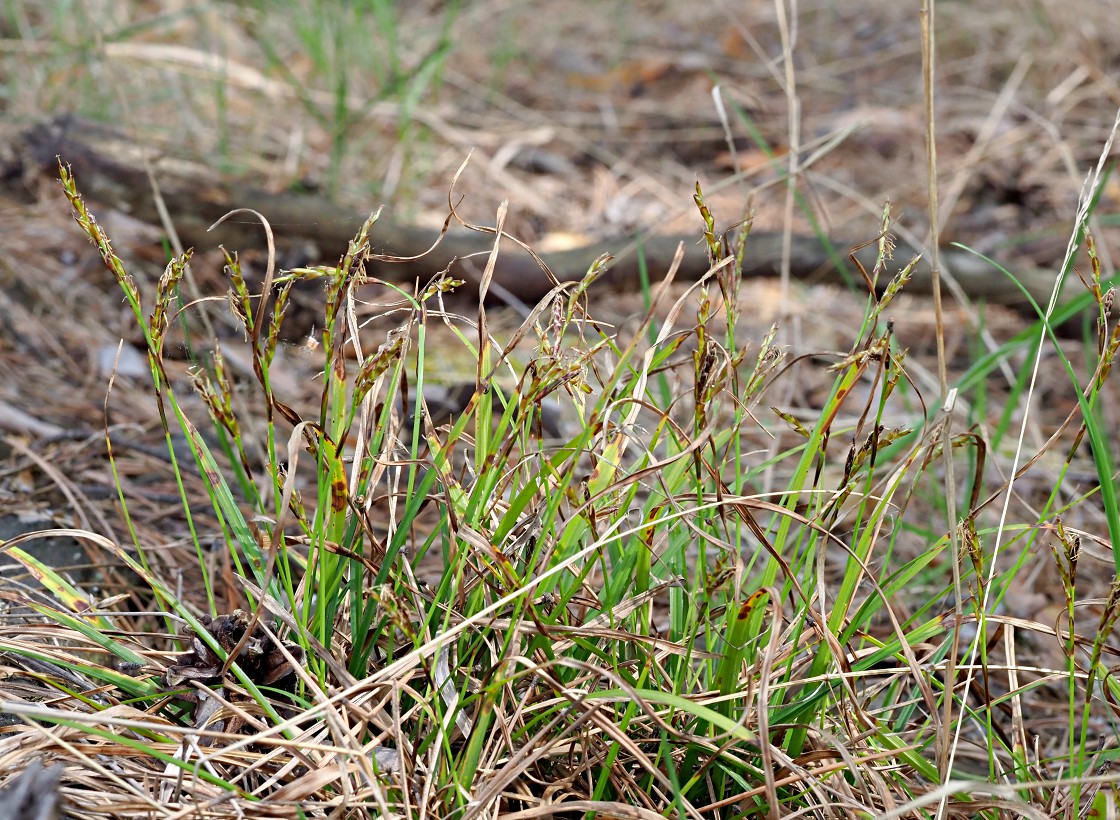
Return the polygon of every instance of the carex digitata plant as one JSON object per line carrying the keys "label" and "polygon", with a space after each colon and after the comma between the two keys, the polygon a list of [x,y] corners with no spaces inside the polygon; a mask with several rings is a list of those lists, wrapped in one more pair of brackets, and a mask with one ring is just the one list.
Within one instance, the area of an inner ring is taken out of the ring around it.
{"label": "carex digitata plant", "polygon": [[[1046,785],[1051,762],[1023,741],[1021,700],[1028,692],[994,655],[998,605],[1021,564],[1000,562],[990,507],[1006,486],[989,488],[991,448],[1007,428],[1000,418],[992,438],[924,402],[888,314],[915,263],[890,270],[889,210],[884,209],[872,270],[855,267],[869,291],[863,321],[842,353],[793,356],[777,324],[752,339],[744,329],[740,271],[750,248],[750,218],[722,234],[699,185],[694,195],[711,268],[694,284],[649,287],[642,315],[624,334],[593,316],[593,285],[610,260],[599,259],[580,281],[559,284],[502,337],[488,316],[487,290],[504,232],[501,208],[472,314],[448,295],[464,284],[438,272],[428,284],[408,288],[373,276],[395,261],[371,251],[372,214],[334,264],[276,272],[271,251],[259,290],[236,253],[224,256],[233,336],[203,340],[178,292],[191,256],[172,259],[147,297],[125,268],[63,166],[62,184],[78,221],[120,286],[144,350],[184,526],[199,567],[197,590],[177,587],[132,524],[126,492],[119,499],[134,542],[129,547],[85,533],[136,575],[173,652],[154,665],[144,637],[117,628],[112,612],[94,611],[80,590],[12,542],[4,546],[51,594],[27,605],[77,641],[114,657],[116,662],[74,661],[74,672],[100,689],[94,696],[66,683],[86,719],[55,709],[35,714],[133,752],[166,778],[248,802],[296,800],[307,815],[344,803],[378,814],[474,817],[495,811],[533,811],[548,794],[590,813],[643,805],[703,817],[819,810],[841,798],[871,815],[927,796],[953,773],[954,736],[985,739],[989,773],[1013,772],[1027,802],[1086,807],[1104,800],[1094,784]],[[1096,603],[1090,628],[1079,596],[1087,534],[1067,523],[1076,513],[1056,486],[1031,523],[1011,530],[1016,547],[1045,532],[1064,593],[1059,626],[1069,720],[1059,758],[1075,778],[1091,778],[1108,760],[1094,738],[1100,697],[1116,699],[1108,642],[1120,614],[1116,584]],[[1096,256],[1087,286],[1098,307],[1096,364],[1065,427],[1064,476],[1084,441],[1106,451],[1097,408],[1118,344]],[[283,395],[285,320],[298,289],[320,298],[314,401]],[[442,324],[472,367],[456,413],[434,419],[425,387],[448,383],[448,342],[432,338]],[[795,412],[780,392],[799,367],[813,370],[827,385],[812,413]],[[949,520],[943,466],[947,454],[960,463],[958,520]],[[1000,359],[981,356],[958,383],[974,390]],[[188,379],[176,376],[168,354],[186,339],[193,357]],[[233,582],[210,577],[216,542]],[[391,329],[374,343],[365,323],[373,314]],[[1000,727],[1007,704],[1019,721],[1010,735]],[[953,799],[986,811],[965,787]],[[117,468],[113,437],[105,425],[111,466]],[[234,344],[250,364],[231,367]],[[123,705],[130,734],[117,731]]]}

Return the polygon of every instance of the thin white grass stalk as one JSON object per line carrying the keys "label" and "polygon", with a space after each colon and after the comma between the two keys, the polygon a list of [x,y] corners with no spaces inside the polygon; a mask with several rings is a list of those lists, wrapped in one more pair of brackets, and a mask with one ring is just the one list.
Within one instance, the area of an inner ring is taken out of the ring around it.
{"label": "thin white grass stalk", "polygon": [[[940,225],[937,177],[937,161],[934,92],[935,66],[935,0],[922,0],[921,12],[924,102],[924,112],[926,131],[926,145],[927,203],[930,228],[929,251],[931,262],[931,286],[935,316],[938,369],[942,401],[946,398],[948,388],[947,365],[945,359],[943,307],[940,286]],[[953,495],[951,488],[947,495],[951,502]],[[950,470],[952,463],[946,463]],[[949,489],[953,486],[950,480]]]}
{"label": "thin white grass stalk", "polygon": [[[979,644],[986,632],[989,598],[1003,546],[1003,537],[1027,430],[1042,357],[1042,350],[1048,339],[1045,328],[1057,304],[1067,271],[1072,267],[1072,260],[1078,246],[1078,237],[1087,221],[1120,125],[1120,109],[1118,109],[1111,130],[1094,169],[1086,177],[1082,187],[1075,221],[1061,266],[1058,270],[1045,313],[1043,330],[1040,334],[1035,352],[1031,376],[1027,388],[1014,456],[996,530],[994,547],[986,581],[983,588],[978,615],[979,620],[977,637],[970,648],[968,660],[969,669],[963,691],[970,691]],[[954,749],[958,743],[962,726],[958,725],[955,732]]]}
{"label": "thin white grass stalk", "polygon": [[1004,631],[1004,648],[1007,659],[1008,690],[1010,694],[1010,704],[1012,715],[1012,736],[1016,745],[1020,746],[1025,760],[1030,747],[1027,735],[1019,677],[1025,670],[1019,668],[1016,647],[1017,629],[1012,625],[1008,625]]}
{"label": "thin white grass stalk", "polygon": [[[927,204],[930,229],[929,252],[931,259],[931,287],[934,306],[936,334],[938,371],[942,401],[946,399],[948,388],[947,365],[945,359],[944,330],[944,319],[940,283],[941,272],[940,245],[940,224],[938,194],[934,90],[935,68],[935,37],[934,30],[935,0],[923,0],[921,12],[924,102],[924,110],[926,130],[927,188]],[[952,461],[947,459],[947,498],[952,509],[953,503]],[[950,416],[946,421],[945,440],[948,440]],[[954,577],[955,587],[959,591],[959,577]],[[956,516],[951,514],[950,523],[951,528]]]}
{"label": "thin white grass stalk", "polygon": [[[957,524],[956,489],[952,442],[952,427],[955,392],[949,392],[945,347],[944,316],[940,287],[941,273],[937,172],[936,129],[934,97],[935,63],[935,0],[923,0],[921,8],[924,108],[926,130],[927,188],[928,219],[930,228],[931,282],[935,318],[937,359],[943,419],[940,434],[945,470],[944,480],[955,609],[957,615],[952,632],[952,646],[948,656],[944,702],[941,723],[942,730],[937,733],[936,757],[942,781],[947,779],[952,768],[960,730],[959,724],[950,743],[943,730],[952,725],[956,670],[960,646],[960,625],[964,599],[960,563],[960,541]],[[937,809],[937,818],[943,818],[948,808],[947,800],[941,800]]]}
{"label": "thin white grass stalk", "polygon": [[[934,28],[935,0],[922,0],[922,82],[924,93],[925,115],[925,152],[926,198],[930,220],[930,260],[931,288],[933,292],[933,311],[937,343],[937,377],[941,382],[941,400],[949,391],[949,379],[948,366],[945,362],[945,319],[941,301],[941,219],[937,212],[937,135],[933,101],[934,69],[936,54]],[[945,477],[951,513],[953,502],[952,459],[945,458],[945,467],[948,472]],[[950,417],[946,422],[945,434],[948,441]],[[950,514],[950,522],[955,521],[955,515]]]}
{"label": "thin white grass stalk", "polygon": [[782,46],[784,69],[784,80],[783,84],[788,106],[788,154],[789,158],[783,221],[782,250],[780,269],[780,319],[784,320],[790,314],[789,303],[790,268],[792,252],[792,224],[796,193],[797,179],[800,172],[799,164],[800,144],[800,102],[797,94],[796,75],[793,57],[797,36],[797,0],[790,0],[790,7],[787,12],[786,0],[774,0]]}

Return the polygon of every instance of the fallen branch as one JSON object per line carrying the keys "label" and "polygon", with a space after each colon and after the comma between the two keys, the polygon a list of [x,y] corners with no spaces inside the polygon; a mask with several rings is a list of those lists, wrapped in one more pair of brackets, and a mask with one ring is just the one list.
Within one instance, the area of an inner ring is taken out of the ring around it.
{"label": "fallen branch", "polygon": [[[238,208],[258,210],[284,238],[313,240],[327,257],[340,253],[366,217],[315,195],[269,193],[243,181],[225,180],[204,165],[164,155],[157,150],[137,145],[109,127],[65,116],[24,131],[14,153],[22,164],[21,172],[56,173],[58,158],[71,165],[87,197],[146,221],[158,220],[144,161],[145,153],[179,234],[187,245],[210,248],[218,244],[239,249],[261,245],[260,223],[245,224],[229,221],[209,234],[207,228],[230,210]],[[382,217],[372,233],[373,247],[383,256],[397,259],[381,263],[375,275],[398,282],[426,279],[448,267],[453,274],[475,279],[493,245],[493,235],[453,225],[433,248],[439,233]],[[697,234],[626,237],[544,254],[540,257],[559,282],[580,280],[599,256],[609,253],[615,259],[600,280],[618,287],[632,287],[638,282],[638,246],[644,256],[651,278],[667,271],[679,245],[685,246],[678,279],[696,279],[708,270],[708,260]],[[977,256],[951,248],[942,250],[942,259],[969,298],[1025,307],[1023,296],[1003,274]],[[513,242],[506,242],[498,257],[492,283],[524,302],[534,302],[554,286],[538,261]],[[816,237],[794,236],[790,274],[807,281],[840,281],[834,259],[844,260],[856,242],[835,241],[830,246]],[[777,276],[780,270],[782,241],[780,233],[752,232],[744,260],[744,276]],[[1040,304],[1047,303],[1053,283],[1052,272],[1035,269],[1015,269],[1017,278]],[[908,292],[930,292],[930,265],[924,258],[915,268]],[[875,246],[860,249],[856,255],[868,270],[875,263]],[[900,267],[917,252],[901,243],[893,254]]]}

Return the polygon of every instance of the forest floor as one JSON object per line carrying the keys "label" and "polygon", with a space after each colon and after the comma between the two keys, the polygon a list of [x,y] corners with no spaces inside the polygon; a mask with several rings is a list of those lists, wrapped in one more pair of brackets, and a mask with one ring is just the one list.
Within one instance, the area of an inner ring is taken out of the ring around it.
{"label": "forest floor", "polygon": [[[277,191],[312,190],[365,214],[383,205],[394,218],[440,231],[453,179],[458,213],[473,223],[492,225],[501,202],[510,202],[504,230],[536,248],[635,233],[704,233],[693,195],[699,184],[721,230],[752,214],[754,229],[874,241],[888,200],[897,232],[922,247],[930,238],[920,21],[916,8],[886,0],[796,3],[796,21],[782,19],[784,4],[588,2],[507,2],[380,4],[280,3],[87,2],[63,14],[17,0],[0,23],[0,167],[19,167],[9,148],[28,127],[66,113],[112,124],[135,142]],[[190,587],[212,571],[217,612],[231,611],[246,594],[220,556],[200,559],[191,527],[217,531],[205,513],[188,523],[168,458],[141,331],[122,302],[120,286],[77,225],[56,177],[26,169],[0,183],[0,535],[70,527],[150,548],[159,572]],[[1060,270],[1077,220],[1079,197],[1109,138],[1120,99],[1120,49],[1107,3],[943,3],[936,24],[935,114],[941,245],[958,242],[1007,266]],[[1036,353],[1028,344],[1011,350],[978,388],[962,389],[969,429],[993,448],[977,474],[1004,479],[1037,450],[1045,456],[1015,489],[1010,515],[1033,515],[1056,484],[1078,499],[1099,481],[1089,454],[1064,462],[1064,450],[1047,443],[1079,404],[1062,362],[1086,378],[1098,356],[1092,323],[1075,321],[1043,351],[1032,393],[1021,378]],[[811,419],[828,405],[833,364],[857,344],[868,296],[830,280],[811,283],[750,279],[740,285],[738,339],[760,347],[772,325],[793,372],[768,399],[790,417]],[[930,297],[904,292],[889,307],[893,339],[928,407],[939,403],[939,336],[950,386],[1030,325],[1022,309],[946,301],[940,324]],[[1061,668],[1066,660],[1053,629],[1068,604],[1049,549],[1024,550],[998,610],[1001,616],[1036,625],[1018,659],[1040,669]],[[91,198],[88,204],[149,301],[169,256],[166,227],[155,213],[122,213]],[[315,415],[322,399],[320,323],[295,303],[289,319],[303,329],[279,348],[273,388],[301,416]],[[1114,570],[1106,514],[1092,501],[1069,512],[1085,539],[1081,618],[1096,623]],[[100,609],[129,588],[106,548],[62,539],[62,560]],[[427,397],[431,403],[476,380],[480,361],[460,344],[452,323],[431,322],[426,349],[440,360]],[[209,298],[221,338],[236,339],[221,248],[198,246],[191,263],[192,298]],[[592,289],[588,313],[623,340],[642,329],[650,293]],[[1090,226],[1106,276],[1120,253],[1120,182],[1104,179]],[[293,243],[273,224],[284,268],[335,263],[346,249]],[[378,295],[361,332],[366,350],[376,350],[399,320]],[[489,306],[486,329],[505,346],[526,320],[523,307]],[[1105,382],[1097,399],[1102,430],[1120,426],[1113,384]],[[252,378],[254,362],[231,342],[227,362],[238,378]],[[185,384],[193,361],[168,350],[168,378]],[[531,333],[508,355],[521,368],[537,353]],[[438,587],[444,557],[433,553],[417,572]],[[691,286],[678,282],[656,314],[661,322]],[[450,311],[472,317],[479,311],[468,295],[449,302]],[[263,270],[266,256],[254,248],[241,257],[246,269]],[[205,481],[187,477],[186,497],[205,499]],[[921,538],[899,541],[901,563],[920,550]],[[118,459],[113,470],[105,452],[108,430]],[[1086,276],[1091,262],[1081,249],[1075,265]],[[185,407],[204,416],[202,400],[187,398]],[[116,488],[131,500],[126,522]],[[1084,288],[1071,271],[1066,293]],[[769,486],[786,486],[780,470]]]}

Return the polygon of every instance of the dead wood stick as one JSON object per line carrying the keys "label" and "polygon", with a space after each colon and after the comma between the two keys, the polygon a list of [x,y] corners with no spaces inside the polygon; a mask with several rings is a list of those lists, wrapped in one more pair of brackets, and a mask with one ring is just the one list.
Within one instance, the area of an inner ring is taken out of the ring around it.
{"label": "dead wood stick", "polygon": [[[279,237],[312,239],[328,258],[341,253],[366,217],[318,196],[268,193],[243,182],[225,180],[201,164],[174,158],[132,143],[111,128],[64,116],[26,131],[16,152],[27,167],[54,174],[58,158],[71,165],[85,196],[143,219],[154,220],[156,211],[139,151],[146,151],[178,231],[186,243],[201,247],[225,246],[236,250],[261,244],[259,224],[228,221],[217,230],[206,234],[207,227],[233,208],[251,208],[267,217]],[[695,279],[709,270],[706,255],[695,235],[654,235],[593,243],[541,256],[559,281],[579,281],[598,257],[606,252],[616,258],[602,280],[618,287],[632,287],[638,280],[640,246],[651,279],[663,275],[682,242],[686,253],[677,278]],[[405,283],[427,278],[449,267],[452,273],[464,273],[472,263],[481,270],[493,236],[454,226],[430,253],[420,260],[379,265],[374,272],[382,278]],[[1004,275],[977,256],[954,249],[943,249],[942,259],[969,298],[1027,307],[1021,293]],[[505,242],[492,281],[525,302],[535,302],[553,286],[534,258],[513,242]],[[806,281],[840,281],[836,260],[843,262],[856,241],[825,242],[813,236],[796,236],[793,243],[791,275]],[[381,254],[403,257],[420,255],[431,246],[439,233],[382,217],[372,233],[373,248]],[[782,241],[780,233],[751,233],[744,262],[744,276],[776,276],[780,270]],[[1053,284],[1053,272],[1019,268],[1012,271],[1039,304],[1046,304]],[[925,257],[916,267],[908,292],[929,292],[932,275]],[[916,251],[902,243],[894,251],[895,267],[903,265]],[[866,247],[856,254],[869,271],[875,260],[875,247]]]}

